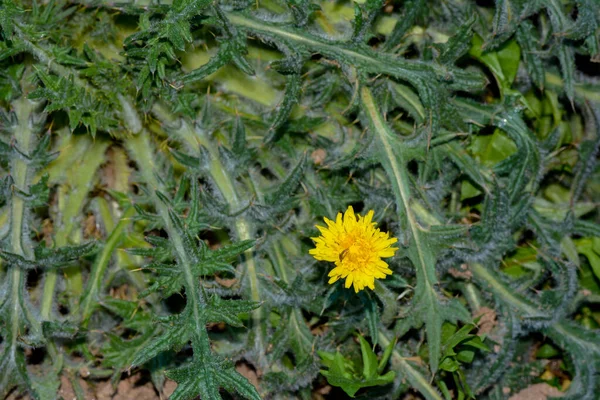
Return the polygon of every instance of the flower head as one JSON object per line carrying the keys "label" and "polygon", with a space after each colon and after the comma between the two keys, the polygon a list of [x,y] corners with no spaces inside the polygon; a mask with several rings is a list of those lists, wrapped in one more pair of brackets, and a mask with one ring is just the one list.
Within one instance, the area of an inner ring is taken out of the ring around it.
{"label": "flower head", "polygon": [[308,252],[318,260],[334,262],[336,267],[329,272],[329,285],[341,278],[345,279],[345,287],[350,288],[353,284],[355,293],[367,287],[374,290],[374,279],[383,279],[392,273],[387,264],[382,258],[388,258],[393,256],[398,248],[390,246],[397,242],[397,238],[390,238],[388,232],[381,232],[372,221],[374,211],[370,210],[366,216],[356,215],[350,205],[342,217],[342,212],[338,213],[335,222],[327,218],[323,218],[328,227],[316,225],[322,236],[312,238],[317,246]]}

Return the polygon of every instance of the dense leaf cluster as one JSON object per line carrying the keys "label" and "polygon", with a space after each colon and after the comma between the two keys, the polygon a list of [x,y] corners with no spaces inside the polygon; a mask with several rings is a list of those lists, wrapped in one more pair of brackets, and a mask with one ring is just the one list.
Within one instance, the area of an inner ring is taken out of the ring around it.
{"label": "dense leaf cluster", "polygon": [[[593,399],[600,388],[598,376],[600,361],[600,237],[598,149],[600,145],[600,6],[593,0],[423,1],[314,1],[304,0],[230,1],[182,0],[149,2],[0,0],[0,396],[27,391],[33,398],[54,399],[65,376],[79,397],[87,396],[77,378],[93,383],[125,379],[125,372],[143,371],[162,395],[167,377],[177,383],[172,399],[216,399],[231,395],[250,399],[355,396],[396,399],[412,389],[426,399],[501,398],[543,381],[561,390],[567,399]],[[308,257],[318,222],[350,206],[363,213],[372,208],[381,227],[399,239],[399,252],[389,261],[394,274],[358,295],[341,284],[327,285],[328,265]],[[31,354],[44,354],[33,364]]]}

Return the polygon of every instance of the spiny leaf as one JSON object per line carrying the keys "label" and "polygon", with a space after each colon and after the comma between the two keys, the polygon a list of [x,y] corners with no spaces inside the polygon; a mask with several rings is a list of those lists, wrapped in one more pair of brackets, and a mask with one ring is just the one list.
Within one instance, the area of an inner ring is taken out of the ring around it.
{"label": "spiny leaf", "polygon": [[134,367],[142,364],[157,356],[158,354],[181,346],[185,344],[190,340],[192,333],[189,328],[188,324],[185,323],[183,317],[181,319],[174,321],[158,336],[154,338],[148,344],[147,339],[143,339],[144,345],[134,356],[130,363],[130,367]]}
{"label": "spiny leaf", "polygon": [[9,346],[3,346],[0,358],[0,396],[6,396],[16,386],[23,388],[31,388],[31,382],[26,369],[25,359],[23,353],[15,350]]}
{"label": "spiny leaf", "polygon": [[302,83],[299,73],[286,75],[286,85],[284,94],[281,102],[277,109],[274,117],[271,123],[268,134],[265,138],[265,143],[272,143],[277,137],[278,130],[285,124],[292,111],[293,107],[299,102],[299,98],[301,93]]}
{"label": "spiny leaf", "polygon": [[76,260],[82,257],[92,254],[98,250],[97,242],[89,242],[82,245],[74,246],[67,246],[51,249],[42,246],[36,247],[35,252],[36,261],[41,265],[52,266],[59,266]]}
{"label": "spiny leaf", "polygon": [[[119,335],[111,332],[106,333],[108,340],[104,345],[102,349],[104,353],[103,366],[114,368],[118,371],[130,368],[130,366],[136,365],[139,356],[144,353],[149,345],[156,346],[156,341],[153,341],[153,337],[156,333],[156,329],[147,329],[143,334],[136,336],[132,339],[126,340]],[[157,352],[152,351],[146,356],[139,360],[140,363],[144,363],[154,357],[162,351],[159,346]],[[163,347],[166,352],[167,347]]]}
{"label": "spiny leaf", "polygon": [[355,3],[354,6],[354,11],[355,15],[354,24],[354,30],[352,40],[353,42],[358,43],[362,42],[368,34],[370,29],[384,2],[381,0],[368,0],[362,5]]}
{"label": "spiny leaf", "polygon": [[457,31],[444,45],[441,50],[438,60],[444,64],[452,64],[462,56],[469,50],[473,34],[472,27],[475,22],[474,18],[471,19],[462,24]]}
{"label": "spiny leaf", "polygon": [[275,190],[265,196],[266,203],[270,205],[279,205],[283,202],[289,199],[290,195],[295,192],[303,175],[303,171],[306,163],[306,154],[303,154],[299,161],[286,178],[281,184],[279,184]]}
{"label": "spiny leaf", "polygon": [[427,12],[426,2],[423,0],[409,0],[403,9],[404,15],[398,19],[391,34],[386,38],[384,51],[391,51],[404,39],[405,35],[408,31],[415,23],[416,19]]}
{"label": "spiny leaf", "polygon": [[247,313],[259,307],[261,305],[255,302],[238,300],[223,300],[218,296],[214,296],[209,300],[208,305],[209,307],[206,311],[206,322],[224,322],[232,326],[240,327],[244,325],[239,318],[239,314]]}
{"label": "spiny leaf", "polygon": [[311,0],[287,0],[286,2],[293,15],[296,26],[302,26],[306,25],[314,12],[319,10],[320,8],[317,4],[313,4]]}
{"label": "spiny leaf", "polygon": [[249,239],[247,240],[239,241],[227,246],[210,251],[206,259],[208,261],[212,261],[227,262],[232,260],[247,250],[251,248],[255,245],[256,241]]}
{"label": "spiny leaf", "polygon": [[245,378],[236,372],[231,362],[222,359],[218,356],[213,356],[209,359],[202,360],[199,356],[195,355],[195,360],[191,364],[175,369],[167,371],[167,375],[178,383],[176,390],[170,397],[174,400],[188,400],[194,398],[199,395],[203,399],[221,399],[219,392],[219,387],[223,387],[232,392],[236,392],[246,399],[256,400],[260,400],[260,397],[254,386]]}
{"label": "spiny leaf", "polygon": [[538,88],[543,90],[545,86],[545,74],[540,46],[535,32],[534,27],[530,21],[526,20],[519,24],[516,34],[516,39],[521,48],[521,52],[525,66],[529,75]]}
{"label": "spiny leaf", "polygon": [[168,209],[168,215],[170,220],[173,225],[175,230],[177,230],[183,241],[183,249],[177,249],[178,253],[180,251],[187,253],[187,254],[193,262],[198,262],[203,259],[206,253],[206,246],[202,241],[198,242],[192,237],[183,220],[171,209]]}
{"label": "spiny leaf", "polygon": [[586,118],[586,135],[588,139],[579,144],[579,157],[575,173],[574,181],[571,187],[572,198],[571,202],[575,202],[580,197],[586,182],[597,162],[597,156],[600,146],[600,111],[596,105],[595,108],[587,107]]}

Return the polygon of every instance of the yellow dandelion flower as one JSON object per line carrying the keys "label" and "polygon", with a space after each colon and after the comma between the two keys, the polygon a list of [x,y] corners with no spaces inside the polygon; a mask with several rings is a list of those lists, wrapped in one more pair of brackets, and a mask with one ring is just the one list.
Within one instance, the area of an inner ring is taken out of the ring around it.
{"label": "yellow dandelion flower", "polygon": [[315,243],[316,247],[309,252],[316,260],[334,262],[336,267],[329,272],[329,285],[341,278],[345,278],[345,287],[350,288],[353,284],[355,293],[367,287],[374,289],[374,279],[383,279],[392,273],[387,264],[382,258],[388,258],[393,256],[398,248],[390,246],[397,242],[397,238],[390,238],[388,232],[382,232],[376,227],[377,223],[371,221],[375,212],[371,209],[366,216],[356,215],[350,205],[342,217],[342,212],[338,213],[335,222],[327,218],[323,218],[328,227],[316,225],[322,236],[312,238]]}

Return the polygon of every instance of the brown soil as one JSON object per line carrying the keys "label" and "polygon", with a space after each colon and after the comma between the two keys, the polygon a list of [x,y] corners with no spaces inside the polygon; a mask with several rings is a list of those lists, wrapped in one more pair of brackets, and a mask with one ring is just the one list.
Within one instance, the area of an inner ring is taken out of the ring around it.
{"label": "brown soil", "polygon": [[323,149],[315,149],[311,154],[311,158],[313,161],[315,165],[322,165],[324,162],[326,158],[327,154],[325,150]]}
{"label": "brown soil", "polygon": [[[156,390],[151,382],[143,381],[141,374],[135,374],[119,382],[115,389],[108,380],[99,382],[89,381],[79,378],[78,383],[83,392],[86,400],[128,400],[132,399],[139,400],[159,400],[168,399],[177,386],[176,382],[169,380],[165,382],[162,393],[160,393]],[[62,376],[60,389],[58,395],[61,396],[66,400],[75,400],[77,397],[72,384],[66,376]],[[10,400],[29,400],[29,397],[15,397]]]}
{"label": "brown soil", "polygon": [[256,371],[248,364],[244,362],[240,362],[236,364],[236,371],[246,378],[258,391],[259,388],[259,378]]}
{"label": "brown soil", "polygon": [[473,317],[476,318],[481,316],[478,325],[479,331],[477,332],[481,335],[491,333],[497,324],[497,316],[496,312],[492,309],[487,307],[482,307],[475,311]]}
{"label": "brown soil", "polygon": [[551,397],[562,397],[563,393],[557,389],[545,383],[538,383],[530,386],[510,397],[509,400],[545,400]]}
{"label": "brown soil", "polygon": [[472,273],[468,268],[467,264],[463,264],[458,268],[449,268],[448,273],[452,276],[456,278],[460,278],[466,280],[471,280],[472,276]]}

